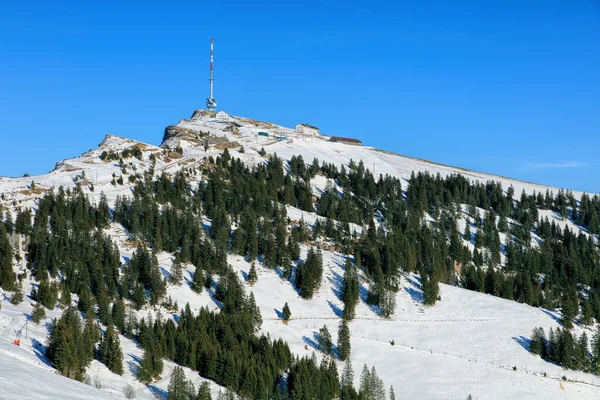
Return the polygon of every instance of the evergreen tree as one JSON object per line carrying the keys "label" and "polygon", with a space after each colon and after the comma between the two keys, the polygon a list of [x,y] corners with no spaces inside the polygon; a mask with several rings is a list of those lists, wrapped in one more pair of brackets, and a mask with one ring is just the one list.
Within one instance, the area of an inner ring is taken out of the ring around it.
{"label": "evergreen tree", "polygon": [[196,267],[193,278],[191,287],[193,291],[197,293],[201,293],[204,286],[207,278],[200,267],[196,265]]}
{"label": "evergreen tree", "polygon": [[291,312],[287,303],[287,301],[284,305],[282,312],[283,319],[284,321],[288,321],[289,320],[291,316]]}
{"label": "evergreen tree", "polygon": [[146,384],[152,382],[154,378],[159,376],[163,369],[163,363],[160,357],[157,352],[156,345],[152,344],[146,348],[138,370],[138,378],[142,383]]}
{"label": "evergreen tree", "polygon": [[169,400],[188,400],[190,395],[188,390],[189,386],[184,373],[183,369],[179,366],[175,366],[172,373],[169,383],[168,388],[168,396]]}
{"label": "evergreen tree", "polygon": [[117,299],[113,304],[111,314],[113,323],[118,330],[123,334],[126,332],[125,311],[124,304],[121,299]]}
{"label": "evergreen tree", "polygon": [[5,225],[0,223],[0,287],[6,290],[15,290],[16,275],[13,270],[13,259],[12,248],[10,245],[8,234],[5,228]]}
{"label": "evergreen tree", "polygon": [[534,354],[539,355],[543,358],[546,358],[547,354],[547,348],[546,337],[543,328],[534,328],[532,332],[530,347],[530,351]]}
{"label": "evergreen tree", "polygon": [[248,282],[252,284],[256,283],[258,279],[258,277],[256,269],[255,262],[252,262],[250,268],[247,279],[248,279]]}
{"label": "evergreen tree", "polygon": [[390,386],[389,399],[390,400],[395,400],[395,395],[393,386]]}
{"label": "evergreen tree", "polygon": [[359,301],[359,286],[356,266],[351,262],[349,257],[346,257],[344,276],[343,280],[342,297],[344,304],[343,317],[347,320],[352,320],[355,315],[355,308]]}
{"label": "evergreen tree", "polygon": [[343,361],[349,359],[351,350],[350,337],[350,330],[348,324],[344,319],[340,323],[338,331],[338,339],[337,343],[339,360]]}
{"label": "evergreen tree", "polygon": [[382,294],[380,296],[380,307],[382,315],[386,318],[390,317],[394,314],[396,306],[396,293],[391,290],[384,289]]}
{"label": "evergreen tree", "polygon": [[111,326],[108,326],[98,350],[99,360],[106,365],[109,370],[116,374],[121,375],[123,374],[123,356],[119,338],[117,333],[113,330]]}
{"label": "evergreen tree", "polygon": [[597,375],[600,375],[600,326],[598,326],[592,338],[591,345],[591,372]]}
{"label": "evergreen tree", "polygon": [[577,294],[572,290],[563,295],[561,305],[561,323],[565,329],[570,329],[573,327],[573,320],[578,313]]}
{"label": "evergreen tree", "polygon": [[36,303],[34,307],[33,308],[31,316],[33,321],[37,324],[39,324],[41,320],[45,318],[46,317],[46,313],[44,307],[40,305],[42,304]]}
{"label": "evergreen tree", "polygon": [[88,363],[92,361],[94,357],[95,349],[95,345],[101,338],[101,331],[99,327],[96,323],[92,314],[90,312],[86,317],[82,335],[82,356]]}
{"label": "evergreen tree", "polygon": [[318,341],[319,343],[319,347],[323,352],[326,356],[327,355],[331,354],[333,346],[332,342],[332,338],[330,333],[326,325],[324,325],[319,331]]}
{"label": "evergreen tree", "polygon": [[439,287],[437,282],[432,277],[425,274],[421,274],[422,285],[424,301],[424,305],[434,305],[438,299],[439,295]]}
{"label": "evergreen tree", "polygon": [[248,304],[248,312],[252,318],[252,324],[254,332],[258,332],[262,324],[262,318],[259,307],[257,306],[253,292],[251,292],[249,297]]}
{"label": "evergreen tree", "polygon": [[348,358],[344,364],[344,366],[341,380],[341,384],[342,388],[351,387],[353,387],[354,374],[351,362],[349,358]]}
{"label": "evergreen tree", "polygon": [[83,354],[81,322],[79,317],[75,311],[69,307],[65,311],[59,320],[55,320],[50,330],[49,342],[46,354],[48,359],[61,374],[72,379],[82,380],[85,369],[90,360]]}
{"label": "evergreen tree", "polygon": [[169,280],[171,284],[178,285],[180,285],[183,279],[183,268],[181,262],[178,257],[176,258],[172,265],[171,272],[169,276]]}
{"label": "evergreen tree", "polygon": [[196,399],[197,400],[212,400],[211,392],[209,383],[205,381],[200,386],[198,391],[198,395]]}

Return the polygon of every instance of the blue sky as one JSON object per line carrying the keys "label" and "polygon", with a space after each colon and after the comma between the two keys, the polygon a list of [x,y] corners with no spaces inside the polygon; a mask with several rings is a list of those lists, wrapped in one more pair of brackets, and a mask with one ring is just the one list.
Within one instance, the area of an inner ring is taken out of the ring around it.
{"label": "blue sky", "polygon": [[352,0],[218,1],[209,2],[47,1],[2,2],[0,16],[0,175],[45,174],[60,160],[81,154],[99,143],[108,132],[159,145],[165,127],[191,115],[194,109],[204,107],[208,89],[208,45],[210,36],[215,36],[215,95],[223,111],[292,126],[301,121],[319,126],[326,134],[361,138],[366,144],[415,157],[551,185],[600,193],[600,0],[465,1],[362,1]]}

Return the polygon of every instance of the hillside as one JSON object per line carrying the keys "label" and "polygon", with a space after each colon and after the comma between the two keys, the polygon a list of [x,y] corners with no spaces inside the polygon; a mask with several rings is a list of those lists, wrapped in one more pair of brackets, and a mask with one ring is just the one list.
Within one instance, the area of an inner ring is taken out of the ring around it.
{"label": "hillside", "polygon": [[[190,318],[182,309],[188,303],[192,313],[211,312],[216,325],[246,323],[227,319],[247,312],[246,295],[253,294],[263,322],[256,333],[286,341],[292,354],[310,359],[314,351],[319,364],[324,357],[319,345],[319,329],[325,325],[335,338],[345,310],[345,274],[356,267],[358,295],[354,318],[349,321],[354,384],[359,388],[362,366],[375,367],[387,390],[393,385],[397,398],[464,399],[470,394],[477,399],[589,399],[600,397],[600,381],[590,368],[561,367],[529,352],[531,331],[537,327],[556,330],[563,325],[565,305],[575,303],[573,334],[578,338],[585,332],[590,341],[596,332],[599,259],[595,223],[597,202],[587,195],[398,155],[374,148],[330,142],[327,137],[305,137],[279,125],[235,116],[219,122],[212,113],[197,110],[192,117],[168,128],[159,147],[109,135],[93,150],[58,164],[49,174],[19,178],[0,178],[0,224],[10,244],[10,262],[26,299],[17,306],[10,303],[15,288],[4,288],[0,312],[0,390],[10,398],[122,398],[128,384],[140,399],[165,396],[176,360],[196,388],[209,380],[214,398],[224,386],[236,389],[239,383],[223,384],[224,376],[201,377],[207,352],[197,351],[202,362],[181,357],[180,343],[172,344],[175,357],[163,353],[165,366],[159,378],[144,386],[137,378],[142,358],[152,347],[140,340],[140,327],[134,327],[134,338],[119,334],[123,355],[123,376],[116,375],[96,359],[85,368],[90,380],[102,382],[99,390],[57,374],[45,355],[52,318],[60,318],[64,308],[56,296],[39,326],[30,321],[35,300],[27,296],[42,284],[64,284],[73,290],[70,305],[82,308],[81,296],[92,296],[88,314],[97,314],[102,330],[108,329],[101,305],[121,298],[135,317],[162,321],[164,333]],[[145,246],[156,256],[158,278],[145,279],[143,269],[132,271]],[[320,248],[322,272],[307,296],[309,249]],[[298,384],[302,375],[291,363],[287,371],[278,371],[277,387]],[[245,388],[250,371],[239,376],[241,390],[274,390],[254,376],[251,389]],[[114,243],[118,258],[112,259],[110,245],[99,243],[94,232],[108,235],[105,243]],[[21,347],[11,344],[28,319],[28,338],[21,337]],[[287,303],[293,315],[289,321],[282,321],[282,307]],[[428,282],[439,286],[439,298],[430,298]],[[182,280],[166,280],[176,274],[174,263],[183,267]],[[255,284],[248,279],[253,261],[259,275]],[[212,341],[233,340],[212,334],[211,327],[204,327]],[[338,375],[343,376],[344,361],[335,360]],[[31,210],[34,218],[24,225],[26,210]],[[386,318],[386,301],[395,304]],[[191,338],[184,344],[194,349],[197,343]],[[143,306],[135,292],[142,287]],[[508,295],[504,295],[504,283],[511,282]],[[40,212],[48,221],[35,223]],[[165,293],[154,305],[153,294]],[[240,282],[241,295],[232,281]],[[165,288],[155,281],[165,278]],[[251,235],[258,246],[252,250]]]}

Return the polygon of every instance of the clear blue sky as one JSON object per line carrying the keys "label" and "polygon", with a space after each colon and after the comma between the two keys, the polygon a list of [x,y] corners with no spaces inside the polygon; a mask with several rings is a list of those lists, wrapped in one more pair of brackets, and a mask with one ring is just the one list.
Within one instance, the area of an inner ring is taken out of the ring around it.
{"label": "clear blue sky", "polygon": [[319,0],[253,1],[137,1],[26,1],[2,2],[0,15],[0,175],[42,174],[52,169],[56,161],[75,156],[96,146],[108,132],[159,145],[165,127],[191,115],[195,108],[203,108],[208,92],[208,45],[210,36],[215,36],[215,94],[220,108],[233,114],[274,121],[289,127],[304,121],[320,127],[326,134],[356,137],[373,146],[429,160],[572,189],[600,192],[600,0],[395,1]]}

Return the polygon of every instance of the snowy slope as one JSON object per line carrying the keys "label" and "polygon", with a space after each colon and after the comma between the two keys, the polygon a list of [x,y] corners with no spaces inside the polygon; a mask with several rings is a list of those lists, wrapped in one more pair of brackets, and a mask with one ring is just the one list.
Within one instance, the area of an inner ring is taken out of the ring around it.
{"label": "snowy slope", "polygon": [[[383,319],[362,300],[357,309],[357,318],[350,324],[352,336],[352,360],[357,380],[363,364],[374,365],[387,387],[393,385],[399,398],[460,399],[470,394],[479,399],[585,399],[600,398],[600,379],[581,372],[568,371],[533,356],[524,348],[533,327],[555,328],[557,316],[550,312],[494,297],[440,284],[442,301],[431,308],[424,307],[418,277],[411,275],[402,278],[402,289],[397,295],[397,311],[391,319]],[[211,146],[206,152],[200,142],[180,137],[169,138],[159,147],[109,135],[97,148],[76,158],[62,161],[51,173],[34,177],[0,178],[0,205],[11,210],[36,206],[35,200],[52,187],[73,187],[78,184],[96,202],[104,192],[112,205],[117,196],[132,193],[128,176],[135,172],[148,171],[155,157],[155,176],[200,165],[205,157],[218,155],[220,151]],[[28,325],[29,335],[20,348],[11,344],[16,330],[21,329],[31,311],[30,298],[18,306],[12,306],[4,296],[0,313],[0,397],[19,399],[33,398],[102,399],[123,398],[122,390],[128,383],[135,387],[138,399],[149,399],[156,395],[165,395],[173,363],[166,362],[162,379],[146,388],[137,381],[134,373],[143,352],[132,342],[122,337],[125,373],[123,378],[113,374],[95,360],[88,369],[88,374],[101,380],[104,386],[101,390],[62,377],[46,364],[38,343],[45,344],[48,327]],[[236,135],[226,129],[230,124],[217,122],[209,115],[197,112],[194,118],[180,121],[177,127],[221,137],[245,146],[244,154],[230,149],[231,154],[249,164],[267,162],[257,152],[262,148],[288,160],[294,155],[301,155],[307,164],[315,158],[342,166],[360,160],[377,175],[389,174],[408,181],[412,172],[425,171],[443,176],[459,173],[474,181],[500,181],[505,190],[512,184],[517,195],[523,190],[529,193],[558,189],[397,155],[372,148],[327,142],[326,138],[306,138],[285,127],[238,117],[232,119],[239,125]],[[309,355],[315,350],[315,333],[325,324],[335,336],[343,304],[339,298],[344,259],[340,254],[324,252],[325,272],[321,288],[311,301],[301,299],[289,282],[282,281],[276,272],[259,266],[259,280],[253,287],[245,286],[248,292],[254,292],[264,320],[262,332],[287,340],[294,354]],[[194,267],[188,266],[182,286],[169,285],[167,294],[182,307],[187,301],[194,310],[204,306],[215,310],[218,306],[207,291],[197,294],[189,288]],[[134,157],[123,160],[127,170],[123,185],[112,185],[113,176],[121,177],[122,169],[118,161],[104,161],[99,158],[103,151],[120,151],[134,147],[140,148],[143,154],[140,160]],[[114,223],[108,232],[117,243],[123,257],[130,257],[133,250],[126,245],[128,234]],[[320,216],[287,206],[290,220],[304,219],[310,225]],[[240,257],[231,255],[229,261],[243,279],[250,266]],[[564,221],[550,211],[541,210],[540,215],[577,231],[581,229],[569,221]],[[293,320],[283,325],[278,315],[285,301],[290,305]],[[319,194],[328,184],[322,176],[312,180],[314,194]],[[161,253],[158,257],[161,266],[168,273],[172,263],[171,254]],[[204,380],[196,373],[186,368],[187,377],[197,386]],[[46,323],[61,314],[58,308],[49,312]],[[156,311],[145,307],[137,316],[155,315]],[[175,156],[170,149],[182,146],[183,156]],[[278,142],[273,139],[273,135],[284,135],[286,139]],[[26,282],[23,291],[29,294],[31,282]],[[258,136],[258,132],[269,132],[269,137]],[[176,317],[162,310],[164,318]],[[352,225],[359,234],[363,227]],[[213,384],[213,395],[220,388]],[[464,218],[459,229],[463,232]]]}

